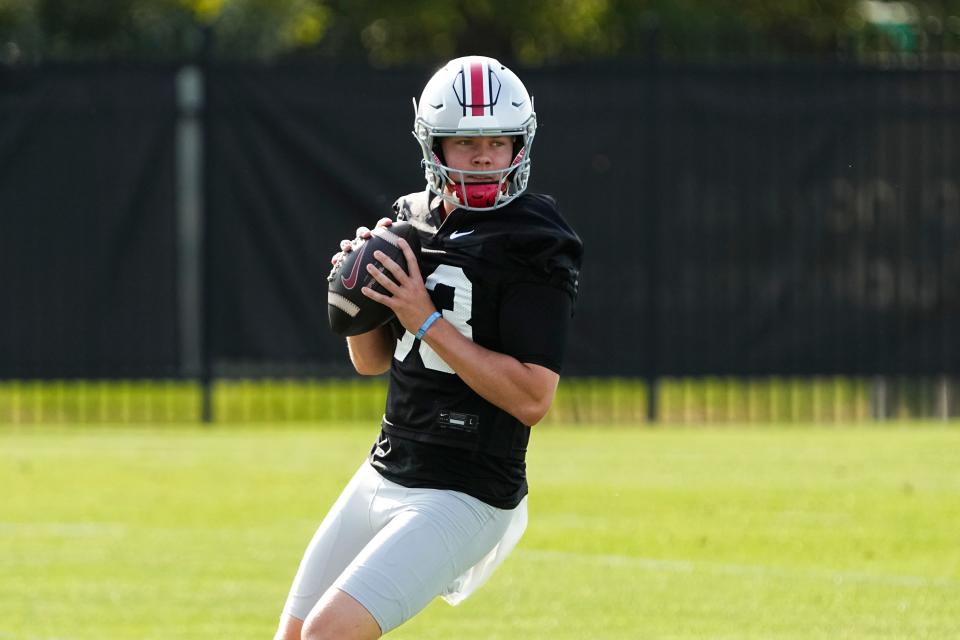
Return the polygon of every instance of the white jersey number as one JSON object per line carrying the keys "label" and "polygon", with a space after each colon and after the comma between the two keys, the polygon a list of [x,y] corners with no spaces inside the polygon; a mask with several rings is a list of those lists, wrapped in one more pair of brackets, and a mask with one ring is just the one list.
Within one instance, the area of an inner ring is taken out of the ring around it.
{"label": "white jersey number", "polygon": [[[432,292],[439,286],[453,289],[453,302],[452,309],[440,309],[443,318],[468,339],[472,340],[472,327],[469,323],[472,313],[472,284],[461,268],[448,265],[441,265],[425,280],[425,287]],[[419,352],[425,367],[432,370],[453,374],[453,370],[425,341],[420,341]],[[402,362],[412,349],[417,338],[408,330],[396,346],[394,358]]]}

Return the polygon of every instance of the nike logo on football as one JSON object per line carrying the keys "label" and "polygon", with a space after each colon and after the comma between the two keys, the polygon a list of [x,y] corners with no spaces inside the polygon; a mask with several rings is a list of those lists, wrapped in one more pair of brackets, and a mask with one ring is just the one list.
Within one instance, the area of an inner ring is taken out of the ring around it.
{"label": "nike logo on football", "polygon": [[352,290],[355,286],[357,282],[363,254],[368,244],[364,243],[357,254],[351,271],[348,277],[345,278],[341,276],[342,283],[345,289]]}
{"label": "nike logo on football", "polygon": [[523,100],[516,102],[511,100],[511,105],[517,108],[521,107],[526,101],[527,100]]}
{"label": "nike logo on football", "polygon": [[476,230],[471,230],[467,231],[455,231],[450,234],[449,238],[452,240],[465,236],[472,234]]}

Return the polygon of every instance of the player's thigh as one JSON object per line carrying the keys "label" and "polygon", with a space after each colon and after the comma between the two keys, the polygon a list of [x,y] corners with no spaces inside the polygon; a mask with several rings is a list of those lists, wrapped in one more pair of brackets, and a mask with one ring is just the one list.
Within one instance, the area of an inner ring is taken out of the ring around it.
{"label": "player's thigh", "polygon": [[365,462],[351,480],[321,523],[306,549],[291,588],[283,611],[284,615],[304,620],[316,604],[349,564],[364,548],[376,533],[370,522],[369,513],[377,488],[382,478]]}
{"label": "player's thigh", "polygon": [[501,539],[510,521],[511,512],[491,507],[472,497],[454,492],[426,490],[427,498],[407,504],[371,541],[336,581],[335,586],[351,595],[373,615],[384,633],[398,626],[420,611],[459,576],[483,558]]}

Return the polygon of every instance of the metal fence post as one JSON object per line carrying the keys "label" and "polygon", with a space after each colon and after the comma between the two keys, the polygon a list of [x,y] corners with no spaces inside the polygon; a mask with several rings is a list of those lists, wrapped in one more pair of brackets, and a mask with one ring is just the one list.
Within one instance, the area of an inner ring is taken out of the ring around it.
{"label": "metal fence post", "polygon": [[181,68],[176,74],[176,90],[178,109],[176,132],[176,186],[178,254],[178,278],[181,374],[184,378],[199,380],[201,385],[201,418],[205,423],[212,420],[210,386],[204,340],[204,283],[203,263],[205,215],[204,205],[203,142],[204,75],[200,66],[190,65]]}
{"label": "metal fence post", "polygon": [[644,245],[644,256],[646,276],[647,309],[644,314],[644,356],[649,363],[646,373],[647,399],[647,423],[656,424],[659,411],[657,404],[658,396],[657,390],[660,371],[659,351],[660,347],[659,323],[660,317],[659,301],[660,295],[660,252],[659,239],[662,213],[661,204],[662,175],[660,169],[662,161],[661,135],[661,90],[660,37],[659,23],[651,16],[647,28],[647,61],[650,72],[650,97],[648,104],[647,130],[650,142],[647,160],[649,164],[645,173],[645,202],[649,203],[648,212],[638,212],[638,218],[643,219],[645,214],[648,222]]}

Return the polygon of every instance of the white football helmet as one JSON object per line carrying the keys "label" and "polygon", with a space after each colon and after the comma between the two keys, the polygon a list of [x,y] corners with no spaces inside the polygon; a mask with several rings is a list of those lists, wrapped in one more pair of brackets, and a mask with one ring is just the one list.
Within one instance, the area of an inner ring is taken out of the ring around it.
{"label": "white football helmet", "polygon": [[[532,99],[518,77],[495,59],[482,56],[469,56],[451,60],[430,79],[423,91],[419,103],[414,99],[415,120],[413,133],[422,150],[425,176],[429,190],[447,201],[467,210],[485,210],[502,207],[524,192],[527,187],[531,165],[531,149],[536,129],[536,118]],[[476,171],[452,169],[444,164],[437,138],[446,136],[513,136],[515,158],[507,169]],[[461,175],[460,181],[454,182],[450,177],[451,170]],[[467,177],[484,179],[479,182],[467,181]],[[448,184],[454,195],[444,191]]]}

